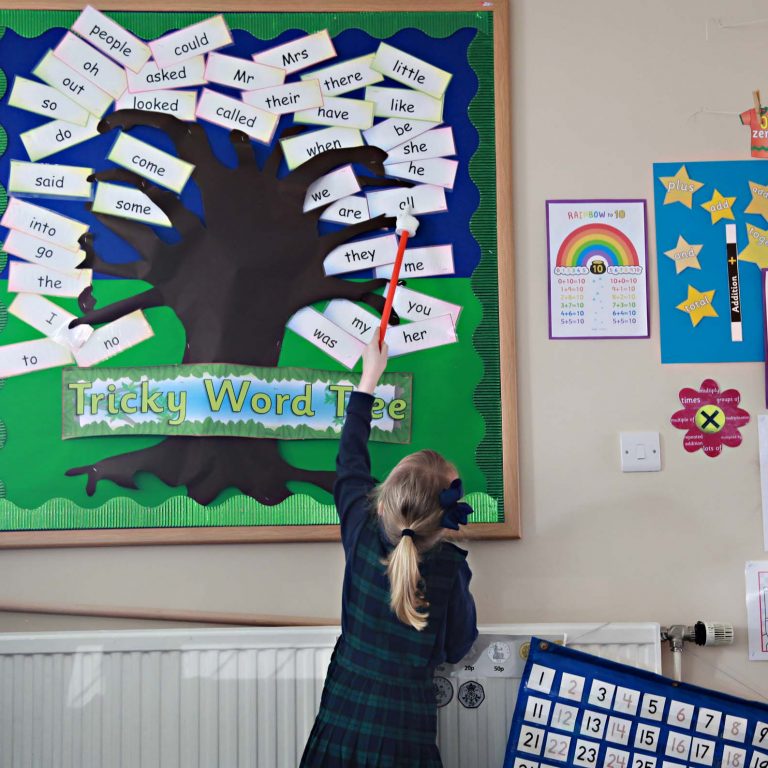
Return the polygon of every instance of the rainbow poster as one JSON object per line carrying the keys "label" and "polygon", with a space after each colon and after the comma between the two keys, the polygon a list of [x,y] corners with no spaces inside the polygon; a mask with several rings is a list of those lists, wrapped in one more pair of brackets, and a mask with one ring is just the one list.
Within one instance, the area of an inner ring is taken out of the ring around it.
{"label": "rainbow poster", "polygon": [[649,336],[647,301],[648,294],[646,204],[644,200],[547,200],[547,219],[549,274],[549,323],[550,339],[645,338]]}

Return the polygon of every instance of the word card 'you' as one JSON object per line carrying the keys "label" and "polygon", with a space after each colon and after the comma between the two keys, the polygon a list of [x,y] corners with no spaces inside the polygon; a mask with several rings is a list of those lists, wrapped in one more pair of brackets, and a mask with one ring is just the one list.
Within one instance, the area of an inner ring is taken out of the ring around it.
{"label": "word card 'you'", "polygon": [[219,15],[166,35],[148,44],[158,65],[163,67],[231,45],[233,41],[231,33],[223,16]]}

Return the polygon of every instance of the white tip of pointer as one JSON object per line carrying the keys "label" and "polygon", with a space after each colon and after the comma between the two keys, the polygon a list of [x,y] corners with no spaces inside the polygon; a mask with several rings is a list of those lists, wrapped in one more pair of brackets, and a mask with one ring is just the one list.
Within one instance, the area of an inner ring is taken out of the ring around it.
{"label": "white tip of pointer", "polygon": [[419,223],[415,217],[411,213],[410,205],[406,211],[398,215],[396,222],[396,235],[402,235],[406,230],[410,238],[415,236]]}

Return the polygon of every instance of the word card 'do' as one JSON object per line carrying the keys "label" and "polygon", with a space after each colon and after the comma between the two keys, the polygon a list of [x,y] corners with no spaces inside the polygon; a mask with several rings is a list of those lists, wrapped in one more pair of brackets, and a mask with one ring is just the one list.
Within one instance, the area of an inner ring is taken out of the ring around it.
{"label": "word card 'do'", "polygon": [[154,336],[153,330],[141,310],[136,310],[95,330],[86,343],[73,351],[77,364],[82,367],[88,367],[102,361],[110,358]]}
{"label": "word card 'do'", "polygon": [[379,215],[396,216],[401,213],[408,210],[414,215],[421,215],[446,211],[447,207],[444,188],[433,185],[422,184],[408,189],[390,189],[371,192],[367,194],[371,216],[375,218]]}
{"label": "word card 'do'", "polygon": [[291,74],[336,56],[335,48],[327,30],[319,32],[300,38],[253,55],[254,61],[271,66],[284,69],[287,74]]}
{"label": "word card 'do'", "polygon": [[[401,269],[400,277],[427,277],[449,275],[455,274],[455,269],[452,245],[441,245],[439,246],[429,246],[417,248],[406,248]],[[376,277],[388,278],[392,276],[393,266],[386,265],[375,270]]]}
{"label": "word card 'do'", "polygon": [[175,192],[180,194],[194,170],[195,166],[140,140],[125,132],[121,132],[107,155],[107,159],[131,171]]}
{"label": "word card 'do'", "polygon": [[337,169],[319,178],[307,188],[303,209],[304,213],[360,191],[360,187],[352,166],[348,165]]}
{"label": "word card 'do'", "polygon": [[133,93],[139,93],[197,86],[206,84],[204,56],[194,56],[180,63],[173,63],[161,68],[155,61],[150,61],[137,73],[127,72],[128,92]]}
{"label": "word card 'do'", "polygon": [[341,62],[319,70],[301,76],[302,79],[313,78],[319,80],[321,89],[324,96],[336,96],[373,84],[380,82],[384,79],[382,75],[372,69],[370,65],[375,55],[371,54]]}
{"label": "word card 'do'", "polygon": [[92,183],[88,179],[93,173],[93,168],[11,160],[8,187],[9,192],[17,196],[30,196],[90,200],[92,196]]}
{"label": "word card 'do'", "polygon": [[93,333],[93,328],[88,325],[79,325],[69,329],[69,324],[76,319],[76,316],[68,312],[57,304],[42,296],[31,294],[18,294],[8,308],[9,313],[13,315],[58,343],[63,344],[71,350],[80,348]]}
{"label": "word card 'do'", "polygon": [[48,209],[11,197],[7,210],[0,221],[0,225],[15,230],[40,238],[73,251],[80,251],[79,238],[89,230],[88,225],[54,212]]}
{"label": "word card 'do'", "polygon": [[3,244],[3,250],[10,254],[29,262],[39,264],[51,270],[67,273],[73,273],[83,261],[86,255],[83,250],[74,251],[16,230],[10,230]]}
{"label": "word card 'do'", "polygon": [[311,307],[304,307],[294,314],[285,326],[346,367],[351,369],[362,355],[365,345],[356,338],[340,328],[319,312]]}
{"label": "word card 'do'", "polygon": [[308,80],[243,92],[242,101],[266,111],[279,115],[291,113],[316,107],[323,104],[323,98],[317,80]]}
{"label": "word card 'do'", "polygon": [[68,348],[49,339],[40,339],[7,345],[0,346],[0,378],[6,378],[56,367],[70,365],[73,361],[72,354]]}
{"label": "word card 'do'", "polygon": [[263,110],[243,102],[205,88],[198,102],[197,111],[197,117],[230,129],[238,129],[260,143],[270,144],[279,119],[278,115]]}
{"label": "word card 'do'", "polygon": [[349,127],[360,129],[369,129],[373,124],[374,119],[373,112],[373,103],[356,99],[324,96],[322,106],[312,109],[297,111],[294,115],[294,123]]}
{"label": "word card 'do'", "polygon": [[54,120],[20,134],[20,138],[31,161],[37,161],[93,138],[99,135],[98,127],[99,119],[91,114],[85,126],[79,126],[64,120]]}
{"label": "word card 'do'", "polygon": [[140,111],[161,112],[172,116],[183,121],[193,122],[196,118],[197,98],[196,91],[157,90],[143,93],[126,93],[116,103],[116,110],[125,109],[135,109]]}
{"label": "word card 'do'", "polygon": [[333,249],[326,257],[323,264],[325,272],[328,276],[374,268],[386,264],[393,264],[397,258],[398,243],[395,234],[390,234],[367,239],[348,242]]}
{"label": "word card 'do'", "polygon": [[443,99],[436,99],[423,93],[401,88],[392,88],[373,86],[365,88],[365,100],[374,102],[374,114],[378,117],[412,118],[425,121],[441,122],[443,114]]}
{"label": "word card 'do'", "polygon": [[163,67],[231,45],[233,41],[231,33],[222,14],[168,34],[149,43],[154,58],[158,65]]}
{"label": "word card 'do'", "polygon": [[439,122],[421,120],[397,118],[389,118],[364,131],[364,137],[367,144],[378,147],[387,151],[409,140],[425,133],[439,126]]}
{"label": "word card 'do'", "polygon": [[328,319],[351,335],[356,337],[365,344],[369,343],[379,328],[381,321],[380,317],[362,308],[354,302],[342,298],[330,301],[323,313]]}
{"label": "word card 'do'", "polygon": [[91,6],[87,6],[82,12],[71,28],[75,32],[86,40],[92,45],[128,69],[135,72],[139,71],[152,55],[149,46],[111,19]]}
{"label": "word card 'do'", "polygon": [[357,129],[341,127],[332,127],[302,134],[298,136],[280,140],[286,162],[289,169],[293,170],[311,158],[328,150],[363,146],[362,133]]}
{"label": "word card 'do'", "polygon": [[370,217],[367,200],[366,196],[348,196],[331,204],[320,214],[320,220],[338,223],[347,224],[358,222],[367,221]]}
{"label": "word card 'do'", "polygon": [[413,321],[424,320],[447,315],[451,317],[453,323],[457,326],[462,307],[427,295],[399,285],[394,296],[393,307],[401,318]]}
{"label": "word card 'do'", "polygon": [[413,352],[455,343],[457,338],[453,321],[450,314],[438,317],[389,327],[386,334],[386,340],[389,347],[389,356],[393,357]]}
{"label": "word card 'do'", "polygon": [[52,296],[76,298],[92,283],[92,269],[80,269],[68,274],[58,271],[51,270],[37,264],[12,261],[9,266],[8,290],[17,293],[28,293]]}
{"label": "word card 'do'", "polygon": [[119,98],[127,88],[126,71],[121,67],[75,35],[68,32],[54,51],[55,56],[115,99]]}
{"label": "word card 'do'", "polygon": [[432,158],[424,160],[412,160],[405,162],[385,165],[387,175],[441,187],[448,189],[453,189],[459,161],[441,158]]}
{"label": "word card 'do'", "polygon": [[442,98],[452,78],[452,74],[383,42],[378,46],[371,68],[392,79],[438,99]]}
{"label": "word card 'do'", "polygon": [[241,90],[254,90],[283,84],[285,79],[285,73],[283,69],[232,56],[216,53],[210,53],[207,58],[205,72],[205,79],[209,82]]}
{"label": "word card 'do'", "polygon": [[140,190],[125,186],[103,182],[98,182],[92,206],[93,213],[99,213],[170,228],[172,224],[164,212]]}
{"label": "word card 'do'", "polygon": [[83,107],[77,104],[55,88],[32,81],[20,76],[16,76],[8,100],[10,106],[44,116],[62,120],[77,126],[86,126],[91,114]]}

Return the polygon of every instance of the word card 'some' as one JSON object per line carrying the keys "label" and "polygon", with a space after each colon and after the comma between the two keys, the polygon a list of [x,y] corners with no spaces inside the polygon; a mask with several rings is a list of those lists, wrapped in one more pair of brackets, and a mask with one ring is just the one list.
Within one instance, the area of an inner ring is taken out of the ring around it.
{"label": "word card 'some'", "polygon": [[505,768],[542,768],[546,766],[574,766],[582,768],[768,768],[768,709],[764,705],[673,681],[656,674],[609,661],[534,638],[519,691],[504,764]]}

